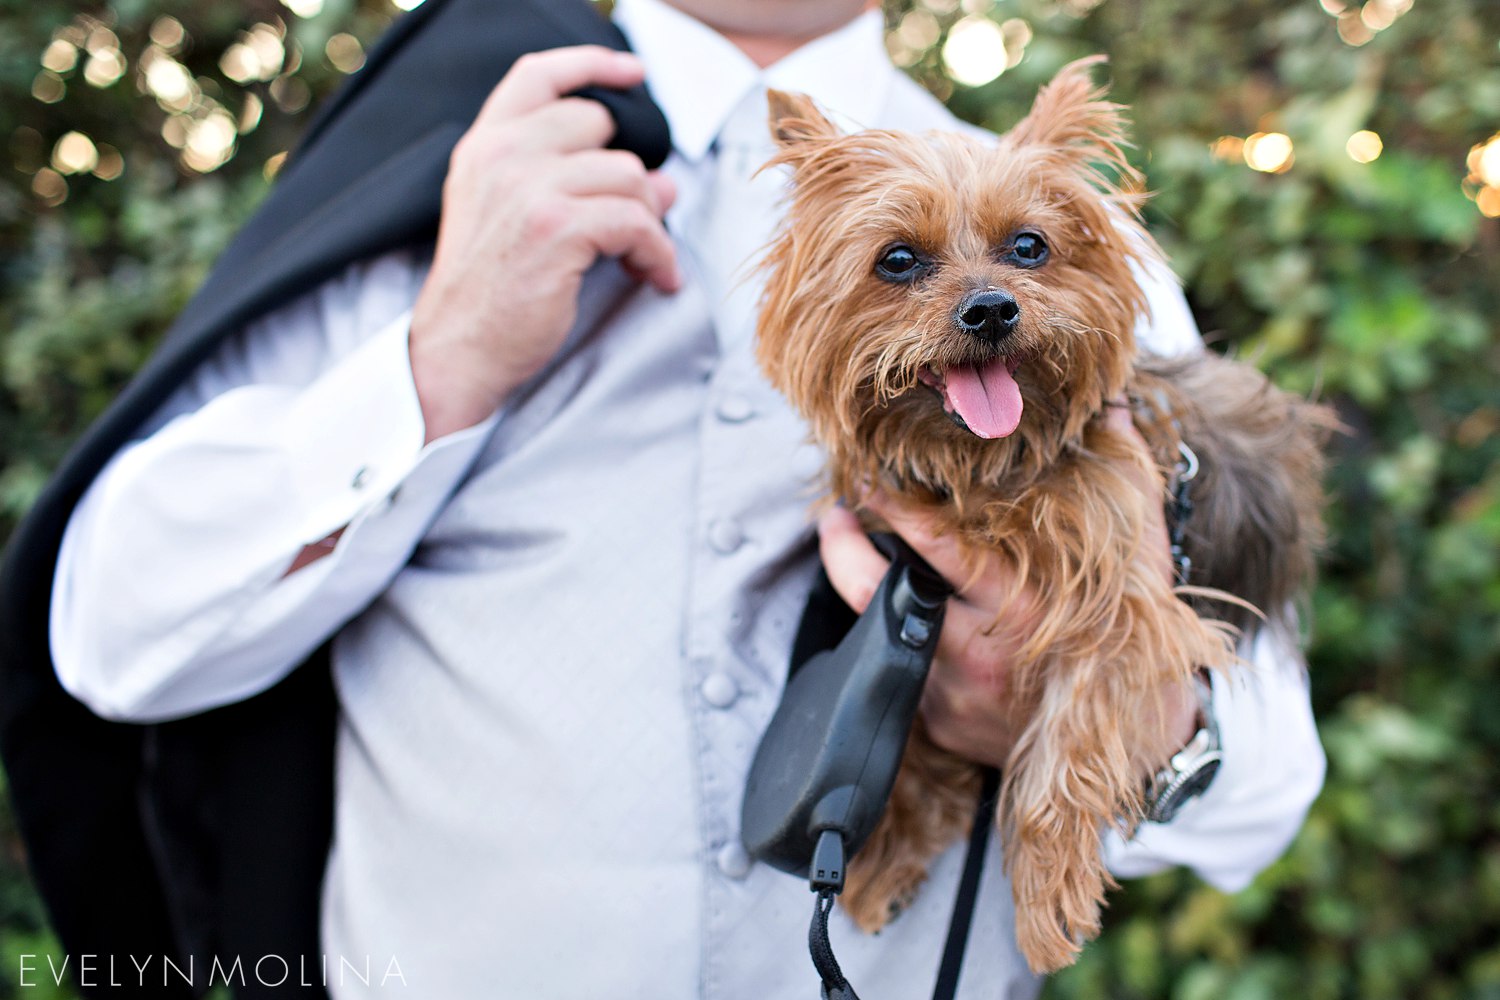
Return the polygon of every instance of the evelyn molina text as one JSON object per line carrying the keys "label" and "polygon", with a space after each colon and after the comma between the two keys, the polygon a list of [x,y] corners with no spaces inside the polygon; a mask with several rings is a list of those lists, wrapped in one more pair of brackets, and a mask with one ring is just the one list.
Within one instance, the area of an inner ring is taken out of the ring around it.
{"label": "evelyn molina text", "polygon": [[185,985],[191,988],[259,984],[266,987],[323,985],[406,986],[406,980],[395,955],[383,962],[369,955],[353,959],[346,956],[294,956],[289,959],[272,953],[256,957],[234,956],[231,960],[215,956],[205,964],[191,957],[180,963],[166,956],[150,955],[144,957],[82,954],[78,955],[20,954],[18,965],[18,984],[22,987],[39,986],[49,980],[59,987],[68,977],[83,989],[112,986]]}

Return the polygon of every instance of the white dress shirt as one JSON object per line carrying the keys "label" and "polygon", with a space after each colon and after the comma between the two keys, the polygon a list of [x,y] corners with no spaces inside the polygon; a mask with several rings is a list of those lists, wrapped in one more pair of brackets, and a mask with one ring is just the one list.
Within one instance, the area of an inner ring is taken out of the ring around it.
{"label": "white dress shirt", "polygon": [[[908,128],[965,128],[888,64],[874,11],[762,72],[718,35],[657,0],[618,0],[615,16],[648,67],[648,83],[672,126],[678,199],[667,220],[689,281],[675,297],[624,286],[617,267],[601,264],[585,283],[580,323],[556,363],[490,421],[426,445],[407,352],[408,317],[429,262],[406,251],[367,262],[244,330],[198,371],[99,476],[71,518],[58,563],[51,625],[54,659],[65,687],[104,716],[143,721],[180,717],[266,689],[336,631],[335,672],[341,703],[336,834],[323,905],[329,954],[398,959],[409,988],[420,996],[802,997],[816,987],[803,940],[812,897],[797,880],[749,862],[737,840],[738,799],[755,741],[775,705],[814,554],[804,510],[819,461],[799,421],[756,372],[746,337],[753,290],[724,289],[704,250],[719,206],[714,142],[731,113],[767,85],[810,93],[849,123]],[[1321,784],[1323,763],[1296,654],[1263,639],[1248,653],[1255,667],[1215,686],[1226,761],[1210,791],[1172,822],[1107,842],[1111,869],[1126,876],[1184,863],[1223,889],[1240,888],[1285,847]],[[847,973],[866,1000],[930,991],[962,851],[943,855],[913,908],[875,939],[835,919],[834,940]],[[1008,887],[991,859],[960,996],[1027,997],[1037,989],[1014,950]],[[1146,278],[1155,321],[1142,340],[1161,353],[1194,348],[1197,332],[1171,279]],[[284,577],[295,554],[346,525],[331,555]],[[336,997],[360,995],[359,982],[332,983]]]}

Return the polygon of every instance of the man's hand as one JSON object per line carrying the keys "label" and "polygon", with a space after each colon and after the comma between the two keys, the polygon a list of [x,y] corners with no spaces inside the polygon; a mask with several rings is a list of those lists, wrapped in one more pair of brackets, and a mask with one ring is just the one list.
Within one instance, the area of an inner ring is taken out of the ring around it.
{"label": "man's hand", "polygon": [[453,152],[443,194],[443,210],[434,264],[415,305],[410,340],[412,370],[430,441],[486,419],[517,386],[536,373],[557,352],[575,317],[581,276],[600,255],[619,257],[627,268],[665,292],[681,285],[674,248],[660,221],[675,196],[669,178],[647,170],[635,154],[603,148],[616,130],[611,116],[599,102],[564,95],[591,85],[622,89],[641,83],[645,71],[637,57],[598,46],[578,46],[523,56],[505,75]]}
{"label": "man's hand", "polygon": [[[920,710],[934,743],[962,757],[994,766],[1003,765],[1018,735],[1005,720],[1008,674],[1013,655],[1035,625],[1033,597],[1025,592],[1007,604],[1011,580],[996,564],[976,577],[952,536],[935,537],[925,515],[878,494],[866,499],[865,508],[878,514],[949,582],[962,586],[948,604],[932,668],[922,696]],[[825,511],[818,524],[821,557],[834,588],[855,611],[863,613],[890,564],[869,541],[854,514],[841,506]]]}
{"label": "man's hand", "polygon": [[[864,499],[864,507],[882,518],[959,591],[949,600],[933,666],[925,686],[920,708],[933,742],[959,756],[988,765],[1003,766],[1019,734],[1006,720],[1007,684],[1013,657],[1037,624],[1037,596],[1026,589],[1017,590],[1008,568],[991,561],[978,573],[952,536],[937,537],[924,512],[903,506],[878,492]],[[863,613],[890,564],[871,544],[853,513],[839,506],[824,513],[818,524],[821,557],[833,587],[855,611]],[[1185,746],[1194,734],[1196,702],[1191,691],[1174,689],[1165,695],[1176,746]],[[1160,550],[1162,572],[1170,579],[1171,569],[1164,515],[1157,506],[1149,530],[1152,551]],[[1119,433],[1136,435],[1128,409],[1111,407],[1106,416],[1110,426]]]}

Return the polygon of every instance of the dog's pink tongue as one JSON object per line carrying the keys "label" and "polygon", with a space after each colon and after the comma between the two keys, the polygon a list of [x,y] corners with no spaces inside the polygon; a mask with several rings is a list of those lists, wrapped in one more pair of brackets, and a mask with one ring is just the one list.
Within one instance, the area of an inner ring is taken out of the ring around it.
{"label": "dog's pink tongue", "polygon": [[971,431],[982,438],[1002,438],[1014,432],[1019,423],[1022,412],[1022,401],[1020,389],[1013,376],[1007,358],[1001,357],[980,366],[960,366],[948,369],[944,375],[947,395],[951,405]]}

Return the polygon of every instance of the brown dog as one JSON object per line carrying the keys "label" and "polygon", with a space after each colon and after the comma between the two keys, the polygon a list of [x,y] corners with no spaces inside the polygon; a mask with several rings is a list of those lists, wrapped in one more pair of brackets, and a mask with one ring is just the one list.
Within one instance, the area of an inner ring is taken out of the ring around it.
{"label": "brown dog", "polygon": [[[804,415],[825,452],[831,495],[856,499],[874,483],[896,499],[928,509],[942,532],[957,538],[977,569],[998,560],[1041,605],[1039,625],[1017,654],[1007,678],[1005,711],[1019,736],[1005,768],[998,817],[1016,904],[1019,943],[1034,971],[1071,964],[1085,939],[1096,935],[1109,875],[1101,862],[1101,836],[1111,825],[1131,832],[1142,816],[1145,781],[1175,750],[1164,723],[1164,695],[1203,667],[1234,665],[1234,627],[1202,616],[1168,580],[1159,554],[1142,543],[1183,437],[1203,460],[1188,541],[1202,587],[1220,589],[1277,617],[1307,584],[1321,539],[1321,445],[1333,421],[1326,411],[1277,390],[1252,368],[1205,354],[1171,362],[1138,358],[1132,330],[1146,307],[1133,268],[1160,253],[1138,220],[1138,177],[1123,158],[1124,117],[1088,80],[1089,60],[1066,67],[1038,96],[1030,114],[993,146],[958,135],[872,131],[843,135],[804,97],[772,93],[771,126],[794,181],[788,215],[769,251],[757,350],[764,372]],[[933,857],[965,833],[978,785],[976,767],[937,748],[917,726],[881,826],[853,862],[843,905],[867,931],[880,927],[919,886]],[[1125,398],[1140,401],[1135,418],[1148,446],[1107,426],[1105,406]],[[1224,604],[1240,628],[1258,621]]]}

